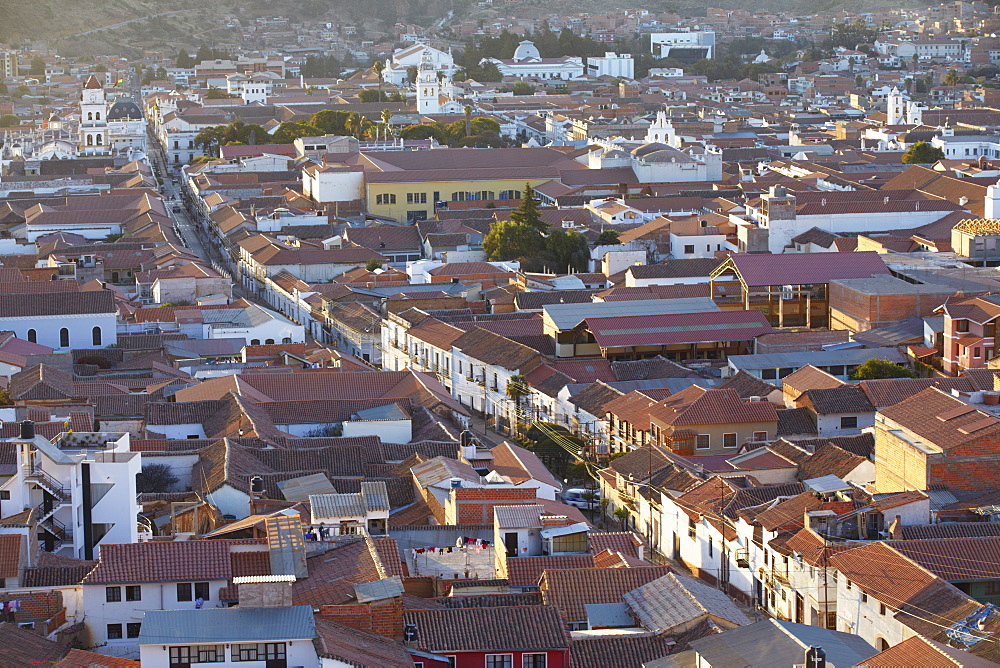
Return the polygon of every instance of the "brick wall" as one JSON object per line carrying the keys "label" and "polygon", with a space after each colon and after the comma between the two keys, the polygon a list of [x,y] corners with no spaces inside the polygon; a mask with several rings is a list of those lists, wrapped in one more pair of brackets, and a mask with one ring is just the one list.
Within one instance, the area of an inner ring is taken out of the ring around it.
{"label": "brick wall", "polygon": [[403,607],[401,596],[367,603],[320,606],[320,616],[359,630],[370,632],[399,641],[403,639],[402,613]]}
{"label": "brick wall", "polygon": [[903,440],[893,435],[887,430],[885,425],[877,424],[875,434],[875,485],[879,492],[885,493],[927,488],[927,462],[924,454]]}
{"label": "brick wall", "polygon": [[[929,294],[894,294],[870,295],[832,281],[829,285],[829,298],[832,329],[851,329],[855,331],[862,331],[911,317],[924,317],[932,315],[933,310],[954,293],[948,292]],[[969,296],[982,293],[967,293]]]}
{"label": "brick wall", "polygon": [[448,517],[455,524],[472,523],[483,523],[492,522],[494,517],[493,508],[499,505],[527,505],[536,499],[535,488],[458,488],[452,490],[449,502]]}
{"label": "brick wall", "polygon": [[[62,593],[58,591],[42,592],[37,591],[33,592],[8,592],[0,595],[0,603],[5,603],[12,600],[20,600],[21,611],[15,614],[15,621],[19,623],[32,622],[44,622],[51,619],[57,620],[65,618],[65,610],[62,599]],[[47,633],[51,631],[43,625],[36,624],[36,632]],[[50,625],[53,629],[56,625]]]}

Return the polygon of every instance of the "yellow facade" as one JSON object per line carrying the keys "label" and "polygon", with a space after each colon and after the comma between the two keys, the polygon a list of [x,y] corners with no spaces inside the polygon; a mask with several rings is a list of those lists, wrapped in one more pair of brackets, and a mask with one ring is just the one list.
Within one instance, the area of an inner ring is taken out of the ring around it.
{"label": "yellow facade", "polygon": [[553,179],[549,178],[507,180],[464,180],[424,182],[366,182],[366,202],[368,212],[374,215],[392,218],[402,222],[424,219],[433,219],[435,215],[434,201],[474,200],[482,202],[484,208],[492,200],[496,206],[502,206],[504,200],[519,198],[526,182],[534,188]]}

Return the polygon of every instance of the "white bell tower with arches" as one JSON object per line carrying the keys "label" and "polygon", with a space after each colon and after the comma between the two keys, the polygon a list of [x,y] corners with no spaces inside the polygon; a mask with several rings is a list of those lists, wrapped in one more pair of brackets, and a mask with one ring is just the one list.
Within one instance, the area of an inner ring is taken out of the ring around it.
{"label": "white bell tower with arches", "polygon": [[430,52],[425,51],[420,64],[416,84],[417,92],[418,114],[441,114],[441,104],[440,99],[442,84],[438,77],[438,73],[434,68]]}
{"label": "white bell tower with arches", "polygon": [[101,83],[95,75],[91,75],[87,80],[83,89],[80,105],[79,150],[81,155],[105,155],[110,153],[109,138],[109,129],[107,121],[107,114],[108,108],[105,91]]}

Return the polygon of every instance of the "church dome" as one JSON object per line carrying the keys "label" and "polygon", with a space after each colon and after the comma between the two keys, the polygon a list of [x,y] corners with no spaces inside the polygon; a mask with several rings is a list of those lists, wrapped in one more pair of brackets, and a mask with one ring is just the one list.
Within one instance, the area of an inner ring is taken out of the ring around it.
{"label": "church dome", "polygon": [[521,42],[514,52],[513,59],[515,61],[521,61],[529,59],[541,59],[540,53],[535,45],[529,39]]}
{"label": "church dome", "polygon": [[691,158],[681,151],[672,147],[668,147],[663,149],[654,151],[641,156],[642,160],[647,163],[691,162]]}
{"label": "church dome", "polygon": [[114,103],[107,112],[107,120],[136,119],[141,119],[143,115],[141,110],[137,104],[129,98],[125,97],[120,97]]}
{"label": "church dome", "polygon": [[651,153],[672,148],[667,145],[659,142],[652,142],[641,145],[630,152],[637,158],[641,158]]}

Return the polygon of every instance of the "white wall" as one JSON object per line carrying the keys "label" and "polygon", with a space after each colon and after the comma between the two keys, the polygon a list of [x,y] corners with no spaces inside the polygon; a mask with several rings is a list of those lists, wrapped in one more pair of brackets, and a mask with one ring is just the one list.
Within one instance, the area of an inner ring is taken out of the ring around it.
{"label": "white wall", "polygon": [[29,340],[28,329],[34,329],[36,333],[35,342],[59,350],[68,350],[60,346],[60,330],[66,327],[69,331],[69,348],[93,348],[92,330],[95,326],[101,328],[101,347],[106,347],[117,343],[117,332],[116,315],[112,313],[100,314],[16,317],[5,317],[0,313],[0,330],[14,331],[17,337],[24,340]]}
{"label": "white wall", "polygon": [[[871,413],[853,413],[816,415],[818,435],[822,437],[847,436],[860,434],[863,428],[874,426],[874,412]],[[841,428],[841,417],[856,417],[857,421],[857,428]]]}
{"label": "white wall", "polygon": [[379,436],[383,442],[403,444],[409,443],[412,438],[412,424],[410,420],[360,420],[356,421],[343,421],[343,436],[348,437],[374,435]]}
{"label": "white wall", "polygon": [[[339,662],[329,662],[325,658],[321,664],[311,640],[301,640],[283,641],[274,639],[268,640],[263,639],[257,642],[286,642],[286,653],[287,665],[291,667],[301,666],[311,668],[318,665],[327,666],[344,666],[353,665]],[[140,657],[143,668],[169,668],[169,645],[140,645]],[[216,662],[204,665],[217,666],[235,666],[239,668],[265,668],[266,661],[232,661],[232,652],[237,643],[201,643],[205,644],[221,644],[226,646],[226,662]],[[176,643],[186,645],[191,643]]]}

